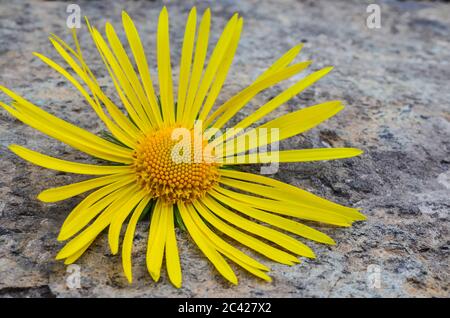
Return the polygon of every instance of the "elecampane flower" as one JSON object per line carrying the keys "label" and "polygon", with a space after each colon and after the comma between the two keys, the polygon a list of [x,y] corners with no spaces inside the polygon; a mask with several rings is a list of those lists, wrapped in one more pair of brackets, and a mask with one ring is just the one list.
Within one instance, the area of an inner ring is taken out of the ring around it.
{"label": "elecampane flower", "polygon": [[[72,71],[43,55],[35,53],[38,58],[65,77],[83,96],[109,131],[109,138],[102,138],[44,111],[5,87],[0,89],[13,100],[9,105],[1,103],[2,107],[19,120],[43,133],[96,158],[111,161],[110,165],[83,164],[59,159],[16,145],[8,147],[18,156],[39,166],[65,172],[98,176],[84,181],[45,190],[37,197],[43,202],[57,202],[92,190],[71,212],[62,226],[58,240],[69,240],[56,257],[68,264],[75,262],[88,248],[100,233],[107,229],[110,248],[113,254],[118,254],[122,227],[127,223],[121,249],[124,274],[132,282],[132,245],[137,222],[146,215],[150,221],[146,261],[150,276],[158,282],[164,257],[170,281],[177,287],[181,286],[182,276],[175,232],[176,223],[186,229],[197,246],[227,280],[235,284],[239,281],[227,261],[234,262],[252,274],[267,281],[272,279],[266,274],[269,268],[232,245],[222,237],[227,237],[276,262],[289,265],[299,262],[298,256],[314,258],[314,253],[308,246],[284,233],[289,232],[310,240],[326,244],[336,243],[328,235],[292,219],[294,218],[345,227],[365,218],[358,210],[336,204],[288,184],[266,177],[237,170],[238,164],[265,163],[264,153],[254,157],[252,150],[305,132],[344,109],[340,101],[332,101],[301,109],[261,124],[256,124],[270,113],[328,73],[332,67],[323,68],[301,79],[233,126],[235,132],[217,137],[212,135],[195,140],[210,128],[221,129],[254,97],[262,91],[299,73],[310,65],[311,61],[292,63],[302,46],[295,46],[276,61],[249,86],[212,111],[233,60],[243,25],[243,19],[236,14],[228,22],[206,64],[210,24],[210,9],[202,15],[197,32],[197,15],[195,7],[189,12],[181,53],[177,95],[174,94],[170,56],[168,12],[164,7],[159,16],[157,35],[157,58],[159,94],[155,92],[146,56],[137,29],[129,16],[123,11],[122,20],[131,55],[127,52],[111,23],[106,25],[106,38],[86,20],[89,31],[115,87],[126,114],[106,95],[83,57],[74,31],[75,48],[71,47],[54,34],[49,40]],[[360,155],[361,151],[353,148],[283,150],[277,153],[279,162],[298,162],[344,158]],[[195,141],[180,152],[189,159],[178,162],[172,156],[179,140],[174,137],[180,129]],[[252,143],[245,142],[248,131],[242,134],[243,130],[251,126],[262,131],[277,129],[269,138],[258,138]],[[206,157],[194,158],[199,153],[211,153],[213,159]],[[195,130],[198,121],[204,122],[199,133]]]}

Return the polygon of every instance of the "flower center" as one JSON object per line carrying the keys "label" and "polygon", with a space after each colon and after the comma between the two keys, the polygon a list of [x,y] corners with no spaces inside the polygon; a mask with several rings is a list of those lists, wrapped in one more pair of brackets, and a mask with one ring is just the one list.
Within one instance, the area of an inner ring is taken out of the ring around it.
{"label": "flower center", "polygon": [[183,128],[165,128],[149,133],[141,139],[133,154],[135,170],[138,184],[156,198],[162,198],[166,203],[191,202],[205,195],[207,191],[217,184],[219,179],[218,163],[217,163],[204,154],[204,149],[207,144],[199,135],[200,140],[196,140],[193,132]]}

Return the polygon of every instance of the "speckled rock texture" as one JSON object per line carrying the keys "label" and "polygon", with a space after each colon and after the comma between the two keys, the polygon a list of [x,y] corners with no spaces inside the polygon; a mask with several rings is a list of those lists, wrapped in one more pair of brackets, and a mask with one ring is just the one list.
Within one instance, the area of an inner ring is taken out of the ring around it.
{"label": "speckled rock texture", "polygon": [[[336,67],[328,76],[276,111],[277,116],[299,108],[334,99],[342,100],[347,108],[330,120],[303,135],[283,141],[282,148],[329,147],[349,146],[363,149],[366,153],[359,158],[326,162],[283,164],[274,177],[340,203],[360,208],[369,219],[350,228],[319,227],[339,243],[331,247],[311,243],[318,257],[292,267],[265,262],[272,267],[273,283],[265,283],[237,268],[240,286],[232,286],[225,282],[201,254],[185,233],[178,233],[183,276],[183,288],[173,288],[164,272],[159,283],[154,283],[146,271],[145,254],[148,223],[139,223],[134,252],[134,282],[129,286],[122,272],[120,256],[110,255],[105,234],[101,236],[77,263],[78,267],[68,269],[53,258],[62,246],[56,239],[59,228],[80,197],[54,204],[43,204],[35,196],[44,189],[77,181],[83,177],[48,170],[31,165],[18,158],[7,149],[8,144],[17,143],[61,158],[83,162],[94,162],[90,158],[25,126],[0,110],[0,297],[357,297],[449,297],[450,126],[450,4],[441,2],[377,1],[381,8],[381,29],[371,29],[366,26],[368,1],[255,1],[228,0],[219,2],[191,1],[171,1],[167,5],[170,13],[174,72],[178,71],[179,54],[188,10],[195,4],[200,11],[211,6],[213,43],[233,12],[239,12],[245,19],[241,43],[220,99],[224,100],[249,84],[273,61],[299,41],[305,44],[299,60],[313,59],[313,71],[330,64]],[[46,37],[52,32],[72,43],[66,24],[66,3],[58,1],[0,1],[0,83],[16,91],[44,109],[91,131],[98,132],[103,129],[92,110],[67,81],[32,55],[35,50],[60,61]],[[155,36],[158,12],[164,4],[157,1],[80,1],[81,13],[102,29],[105,21],[112,21],[120,29],[120,10],[126,9],[138,25],[155,75]],[[89,37],[86,26],[79,31],[84,53],[102,84],[111,95],[114,89]],[[290,80],[262,93],[237,116],[244,117],[295,80]],[[72,282],[78,268],[80,275],[80,286]],[[258,167],[246,167],[253,172]]]}

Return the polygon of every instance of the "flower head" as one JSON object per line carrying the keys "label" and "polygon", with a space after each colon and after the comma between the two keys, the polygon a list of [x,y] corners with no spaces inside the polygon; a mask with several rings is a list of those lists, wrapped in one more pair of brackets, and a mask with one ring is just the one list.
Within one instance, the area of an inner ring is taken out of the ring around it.
{"label": "flower head", "polygon": [[[310,65],[311,61],[292,63],[302,46],[295,46],[277,60],[250,85],[221,105],[214,106],[229,71],[241,34],[243,19],[236,14],[228,22],[206,63],[210,24],[210,10],[205,10],[198,24],[196,8],[189,11],[181,54],[177,91],[175,95],[171,69],[168,13],[164,7],[159,16],[157,35],[157,58],[159,93],[155,91],[146,56],[137,30],[131,18],[124,12],[122,16],[123,27],[131,53],[127,52],[113,26],[108,23],[105,28],[106,38],[86,20],[89,31],[114,85],[125,113],[105,93],[83,57],[75,32],[73,48],[53,34],[49,40],[70,69],[39,53],[34,55],[66,78],[84,97],[108,130],[107,138],[100,137],[46,112],[7,88],[0,86],[1,90],[13,100],[10,104],[0,103],[5,110],[24,123],[74,148],[112,164],[85,164],[58,159],[18,145],[11,145],[10,149],[20,157],[39,166],[60,171],[95,176],[84,181],[45,190],[37,197],[43,202],[56,202],[91,191],[71,212],[62,226],[58,240],[69,240],[56,257],[68,264],[75,262],[85,252],[100,233],[107,228],[110,248],[113,254],[119,253],[122,226],[127,225],[121,248],[124,274],[132,282],[131,258],[134,234],[137,222],[143,217],[150,220],[146,260],[149,273],[156,282],[159,278],[164,258],[170,281],[177,287],[181,286],[182,276],[175,232],[176,223],[185,228],[197,246],[227,280],[236,284],[238,279],[228,262],[234,262],[252,274],[270,282],[268,267],[229,243],[220,233],[274,261],[289,265],[299,262],[298,256],[314,258],[314,253],[308,246],[284,233],[289,232],[320,243],[335,244],[329,236],[292,218],[348,227],[355,221],[366,219],[358,210],[333,203],[298,188],[270,178],[237,170],[239,165],[273,162],[268,146],[308,130],[339,112],[343,107],[339,101],[332,101],[301,109],[261,124],[260,120],[328,73],[332,67],[327,67],[307,75],[231,127],[224,135],[219,133],[241,109],[260,92],[299,73]],[[362,152],[352,148],[276,150],[276,162],[297,162],[345,158],[358,155]]]}
{"label": "flower head", "polygon": [[219,169],[219,163],[207,158],[200,158],[197,161],[194,155],[203,153],[203,149],[206,142],[202,140],[199,147],[195,147],[195,143],[191,141],[191,132],[188,131],[189,140],[186,144],[188,154],[187,158],[177,157],[174,153],[179,142],[173,138],[178,128],[167,127],[159,129],[146,135],[140,142],[133,154],[134,162],[133,163],[138,183],[155,199],[160,199],[165,202],[175,204],[179,202],[191,203],[196,200],[205,196],[208,191],[218,184],[220,174]]}

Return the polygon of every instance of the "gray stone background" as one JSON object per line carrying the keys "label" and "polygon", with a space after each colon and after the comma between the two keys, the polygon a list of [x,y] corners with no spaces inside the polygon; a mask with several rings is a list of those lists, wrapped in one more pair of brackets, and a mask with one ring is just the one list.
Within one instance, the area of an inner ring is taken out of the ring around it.
{"label": "gray stone background", "polygon": [[[106,238],[103,234],[80,260],[81,289],[70,289],[66,282],[70,275],[63,264],[53,260],[61,245],[55,239],[64,219],[80,198],[53,204],[40,203],[35,196],[43,189],[82,180],[83,177],[50,171],[25,163],[6,149],[9,144],[18,143],[65,159],[92,162],[89,158],[23,125],[4,111],[0,112],[0,296],[91,297],[102,296],[153,297],[246,297],[449,297],[449,280],[450,136],[450,4],[441,2],[389,1],[248,1],[227,0],[218,2],[194,1],[171,1],[166,3],[170,12],[174,72],[177,68],[185,20],[190,7],[195,4],[200,11],[209,6],[212,10],[212,33],[214,42],[226,21],[236,11],[245,18],[242,37],[232,69],[220,98],[221,102],[247,85],[276,58],[298,42],[304,42],[304,48],[298,60],[314,59],[312,70],[332,64],[336,68],[324,79],[276,111],[276,115],[332,99],[341,99],[347,107],[337,116],[305,134],[285,141],[283,147],[351,146],[365,149],[365,154],[359,158],[337,161],[282,165],[275,177],[341,203],[362,208],[369,220],[346,229],[320,228],[338,241],[336,246],[311,245],[317,253],[317,258],[292,267],[272,264],[273,283],[265,283],[238,269],[239,286],[230,286],[221,278],[184,233],[178,235],[183,273],[183,289],[173,289],[164,273],[159,283],[153,283],[145,269],[146,224],[140,224],[134,250],[134,283],[130,286],[122,273],[120,257],[109,254]],[[47,110],[94,132],[103,128],[83,99],[63,78],[32,56],[34,50],[60,61],[47,40],[50,31],[72,42],[65,24],[67,3],[59,1],[0,1],[0,82]],[[111,21],[120,29],[120,11],[126,9],[138,25],[155,73],[155,34],[158,13],[163,4],[158,1],[71,1],[80,5],[83,15],[89,16],[93,24],[102,28],[106,21]],[[95,72],[112,95],[113,90],[84,25],[80,31],[81,43]],[[366,9],[369,2],[375,2],[381,5],[381,29],[369,29],[366,25]],[[290,80],[259,95],[239,116],[243,117],[294,81]],[[372,269],[379,270],[380,287],[367,284]]]}

